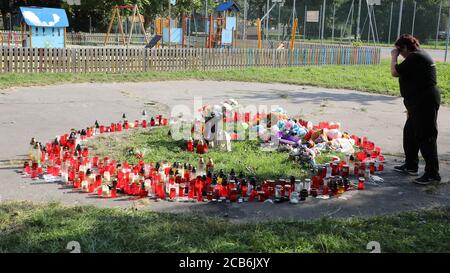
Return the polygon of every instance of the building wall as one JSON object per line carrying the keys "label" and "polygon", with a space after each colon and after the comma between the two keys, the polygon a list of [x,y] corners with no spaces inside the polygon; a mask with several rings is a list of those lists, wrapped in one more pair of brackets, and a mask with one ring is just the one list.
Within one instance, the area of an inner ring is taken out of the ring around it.
{"label": "building wall", "polygon": [[[42,27],[32,27],[32,48],[64,48],[64,28]],[[29,33],[28,35],[26,45],[28,47],[30,46],[29,39]]]}

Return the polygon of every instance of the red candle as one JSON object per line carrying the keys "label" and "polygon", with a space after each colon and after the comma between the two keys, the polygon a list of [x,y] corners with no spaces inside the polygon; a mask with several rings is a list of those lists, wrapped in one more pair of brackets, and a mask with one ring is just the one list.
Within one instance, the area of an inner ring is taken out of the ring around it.
{"label": "red candle", "polygon": [[73,184],[74,188],[80,188],[81,184],[81,180],[78,178],[76,179],[75,180]]}
{"label": "red candle", "polygon": [[232,190],[231,188],[230,197],[230,201],[232,202],[236,202],[237,200],[237,190],[238,189],[234,188]]}
{"label": "red candle", "polygon": [[197,145],[196,150],[197,153],[199,154],[203,154],[205,153],[204,148],[204,144],[202,140],[200,140]]}
{"label": "red candle", "polygon": [[244,116],[244,120],[247,124],[250,120],[250,113],[248,112],[246,112]]}
{"label": "red candle", "polygon": [[53,175],[56,176],[60,176],[60,167],[59,165],[55,165],[53,168]]}
{"label": "red candle", "polygon": [[31,174],[31,170],[30,166],[28,162],[25,162],[24,165],[24,174]]}
{"label": "red candle", "polygon": [[354,164],[354,175],[358,175],[359,173],[359,164],[360,163],[356,162]]}
{"label": "red candle", "polygon": [[385,169],[384,168],[383,161],[380,161],[378,164],[378,171],[381,172]]}
{"label": "red candle", "polygon": [[144,198],[148,196],[148,192],[144,187],[140,187],[139,196],[142,198]]}
{"label": "red candle", "polygon": [[89,151],[87,147],[85,147],[84,149],[83,147],[82,153],[82,157],[88,157],[89,153]]}
{"label": "red candle", "polygon": [[247,195],[248,187],[246,185],[242,185],[241,188],[241,193],[242,197],[246,197]]}
{"label": "red candle", "polygon": [[258,200],[261,202],[264,202],[265,200],[265,192],[263,191],[259,191],[257,192],[258,196]]}
{"label": "red candle", "polygon": [[217,184],[215,188],[215,194],[216,198],[219,198],[220,197],[223,186],[221,184]]}
{"label": "red candle", "polygon": [[249,201],[251,202],[255,200],[253,199],[257,196],[257,192],[254,188],[251,192],[250,196],[249,197]]}
{"label": "red candle", "polygon": [[228,191],[228,187],[222,185],[220,195],[220,197],[223,197],[228,198],[229,193]]}
{"label": "red candle", "polygon": [[193,182],[192,184],[191,182],[188,190],[188,198],[190,199],[194,199],[194,193],[195,191]]}
{"label": "red candle", "polygon": [[365,175],[365,164],[363,163],[361,163],[359,168],[358,169],[358,176],[360,177],[364,177]]}
{"label": "red candle", "polygon": [[157,118],[158,122],[158,126],[161,126],[162,124],[162,117],[160,114]]}
{"label": "red candle", "polygon": [[[312,179],[312,188],[318,189],[320,187],[321,177],[319,176],[313,176]],[[300,189],[295,189],[296,191],[300,191]]]}
{"label": "red candle", "polygon": [[204,141],[203,148],[203,152],[206,153],[208,152],[208,144],[205,142]]}
{"label": "red candle", "polygon": [[358,180],[358,190],[364,190],[365,186],[364,183],[365,185],[365,179],[364,177],[360,177]]}
{"label": "red candle", "polygon": [[347,164],[343,166],[342,173],[342,177],[348,177],[349,175],[349,164],[348,166]]}
{"label": "red candle", "polygon": [[37,168],[32,168],[31,174],[31,178],[34,179],[36,179],[38,175],[38,171]]}
{"label": "red candle", "polygon": [[194,146],[193,148],[194,144],[192,139],[191,137],[188,141],[187,139],[187,143],[186,145],[187,151],[192,152],[194,151]]}
{"label": "red candle", "polygon": [[169,193],[170,200],[174,200],[176,196],[176,188],[172,187],[171,189],[170,187],[170,195]]}
{"label": "red candle", "polygon": [[180,184],[179,188],[178,195],[180,198],[184,198],[185,190],[185,184],[183,183],[181,184]]}
{"label": "red candle", "polygon": [[93,167],[98,167],[98,163],[99,159],[98,156],[94,156],[92,159],[92,163]]}
{"label": "red candle", "polygon": [[339,168],[337,163],[335,162],[333,162],[331,166],[332,168],[332,175],[334,176],[338,175],[339,171]]}
{"label": "red candle", "polygon": [[197,197],[197,201],[200,202],[202,201],[203,197],[202,190],[203,192],[203,183],[204,185],[202,178],[199,176],[198,176],[195,183],[195,188]]}
{"label": "red candle", "polygon": [[100,175],[96,175],[95,182],[95,187],[100,187],[102,184],[102,176]]}
{"label": "red candle", "polygon": [[371,175],[372,173],[372,176],[375,172],[375,162],[370,162],[369,168],[370,172]]}

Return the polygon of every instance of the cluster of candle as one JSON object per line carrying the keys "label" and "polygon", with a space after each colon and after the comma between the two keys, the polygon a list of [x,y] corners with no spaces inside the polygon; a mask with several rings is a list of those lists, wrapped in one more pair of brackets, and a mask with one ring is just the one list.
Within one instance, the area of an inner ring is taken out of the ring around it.
{"label": "cluster of candle", "polygon": [[[96,175],[90,167],[98,167],[99,161],[98,157],[89,158],[89,151],[88,147],[84,146],[87,140],[98,135],[102,135],[107,133],[122,132],[134,128],[145,128],[159,126],[168,126],[168,119],[159,115],[155,118],[148,119],[146,111],[143,111],[141,119],[130,123],[124,113],[122,122],[112,123],[108,126],[102,125],[95,121],[95,125],[81,130],[72,129],[70,132],[57,137],[53,141],[43,145],[34,138],[31,139],[30,146],[28,152],[29,160],[25,161],[23,170],[25,175],[35,179],[44,174],[44,168],[46,168],[46,174],[54,176],[61,176],[63,180],[74,182],[74,186],[78,186],[75,181],[77,176],[81,182],[85,178],[85,174],[89,174],[88,177]],[[105,163],[109,166],[114,166],[116,161],[110,161],[105,159]],[[99,173],[102,177],[104,172],[102,168],[98,168]],[[106,171],[106,176],[111,175],[113,171]]]}
{"label": "cluster of candle", "polygon": [[[246,177],[241,173],[237,176],[233,170],[228,175],[222,170],[214,174],[214,163],[211,157],[206,162],[201,155],[208,151],[208,143],[199,139],[195,150],[200,156],[196,167],[189,164],[176,162],[172,164],[166,162],[147,163],[140,159],[137,165],[131,166],[126,162],[119,164],[114,160],[107,157],[101,159],[97,156],[91,156],[86,141],[98,135],[109,133],[120,132],[134,128],[144,128],[168,125],[168,120],[160,115],[147,121],[147,112],[143,111],[141,120],[129,123],[124,113],[122,122],[112,123],[108,126],[100,125],[96,120],[95,125],[78,131],[73,129],[68,133],[56,138],[44,146],[33,138],[30,143],[29,156],[30,160],[24,163],[24,173],[34,179],[43,174],[46,167],[46,174],[56,177],[60,176],[67,185],[81,191],[95,193],[103,197],[116,198],[118,193],[142,197],[152,197],[158,200],[165,199],[174,200],[220,201],[227,200],[235,202],[272,200],[278,202],[285,200],[295,203],[304,200],[309,196],[315,197],[321,195],[333,196],[355,188],[363,191],[365,180],[375,173],[383,171],[384,158],[379,148],[365,137],[361,138],[353,135],[351,136],[359,150],[353,155],[349,155],[345,161],[335,157],[331,162],[319,167],[318,172],[309,179],[300,180],[295,178],[257,181],[255,177]],[[334,128],[332,123],[322,122],[312,128]],[[191,138],[187,143],[187,150],[194,152],[194,143]],[[350,182],[350,176],[358,176],[357,187]],[[239,115],[235,114],[225,116],[231,120],[240,119]],[[241,116],[245,120],[253,119],[247,113]],[[257,114],[253,120],[260,120],[263,115]]]}
{"label": "cluster of candle", "polygon": [[[196,153],[201,154],[207,153],[209,149],[208,144],[207,142],[201,139],[197,141],[196,150],[195,148]],[[194,145],[195,143],[192,137],[186,141],[186,150],[190,152],[194,152]]]}

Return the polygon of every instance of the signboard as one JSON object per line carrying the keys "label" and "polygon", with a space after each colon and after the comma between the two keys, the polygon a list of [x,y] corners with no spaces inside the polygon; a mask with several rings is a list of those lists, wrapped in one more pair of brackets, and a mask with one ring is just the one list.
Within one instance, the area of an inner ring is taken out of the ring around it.
{"label": "signboard", "polygon": [[307,11],[306,21],[309,22],[315,22],[315,23],[319,22],[319,11]]}
{"label": "signboard", "polygon": [[236,30],[236,17],[232,17],[228,16],[227,18],[226,16],[226,29],[233,30],[233,29]]}
{"label": "signboard", "polygon": [[81,0],[67,0],[67,4],[70,5],[81,5]]}
{"label": "signboard", "polygon": [[223,29],[222,31],[222,35],[221,40],[224,45],[232,44],[233,38],[233,30],[229,29]]}
{"label": "signboard", "polygon": [[[181,44],[182,42],[182,28],[171,28],[170,31],[170,43],[173,44]],[[169,29],[167,28],[163,28],[163,42],[166,43],[164,44],[169,43]]]}
{"label": "signboard", "polygon": [[379,5],[377,6],[381,5],[381,0],[367,0],[367,4],[370,5]]}

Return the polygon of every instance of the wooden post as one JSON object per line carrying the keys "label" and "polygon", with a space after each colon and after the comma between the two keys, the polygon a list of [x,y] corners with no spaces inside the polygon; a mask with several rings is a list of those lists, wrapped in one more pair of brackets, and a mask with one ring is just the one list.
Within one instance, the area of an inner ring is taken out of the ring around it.
{"label": "wooden post", "polygon": [[107,32],[105,37],[104,46],[106,46],[109,35],[112,28],[113,23],[116,15],[117,8],[116,6],[113,10],[113,14],[112,14],[110,22],[108,28]]}
{"label": "wooden post", "polygon": [[182,48],[186,47],[185,46],[185,35],[184,35],[186,27],[186,17],[183,13],[182,18]]}
{"label": "wooden post", "polygon": [[234,47],[237,47],[238,35],[238,23],[239,15],[237,12],[236,17],[236,21],[235,36],[235,42]]}
{"label": "wooden post", "polygon": [[[22,45],[23,48],[25,45],[25,38],[24,40],[25,36],[24,24],[22,21],[21,25],[21,29]],[[3,41],[3,38],[0,32],[0,45],[1,45]]]}
{"label": "wooden post", "polygon": [[168,46],[170,49],[171,45],[171,18],[169,15],[169,19],[167,20],[169,20],[168,35]]}
{"label": "wooden post", "polygon": [[212,48],[212,40],[213,24],[213,19],[211,14],[209,17],[210,24],[209,25],[209,35],[208,44],[207,48]]}
{"label": "wooden post", "polygon": [[32,27],[31,26],[29,27],[30,31],[30,36],[29,41],[30,39],[30,43],[29,47],[32,48]]}
{"label": "wooden post", "polygon": [[[162,27],[161,22],[161,18],[156,18],[155,21],[155,31],[157,35],[161,35],[161,31]],[[160,43],[162,42],[158,41],[156,45],[156,48],[159,48],[160,47]]]}
{"label": "wooden post", "polygon": [[262,48],[261,39],[261,21],[258,17],[257,22],[257,32],[258,44],[258,48],[260,49]]}
{"label": "wooden post", "polygon": [[121,32],[123,43],[123,45],[126,45],[126,41],[125,34],[123,29],[122,20],[119,10],[119,9],[120,8],[116,7],[118,19],[119,27],[120,32]]}
{"label": "wooden post", "polygon": [[147,45],[149,41],[146,35],[144,23],[141,16],[140,11],[137,5],[137,12],[139,19],[141,29],[144,36],[144,40]]}
{"label": "wooden post", "polygon": [[294,22],[293,28],[292,31],[291,46],[291,50],[293,50],[295,46],[295,39],[296,31],[298,24],[298,18],[296,18]]}
{"label": "wooden post", "polygon": [[137,6],[136,4],[133,8],[132,19],[130,31],[128,39],[128,43],[126,44],[131,45],[131,43],[132,35],[135,23],[134,20],[135,22],[135,18],[137,11]]}

